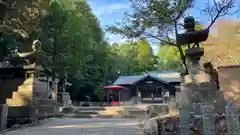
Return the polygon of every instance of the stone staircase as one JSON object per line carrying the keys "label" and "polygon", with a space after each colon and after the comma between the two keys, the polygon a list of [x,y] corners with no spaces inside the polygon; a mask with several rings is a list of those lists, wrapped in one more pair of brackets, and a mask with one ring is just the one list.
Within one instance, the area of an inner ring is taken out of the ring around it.
{"label": "stone staircase", "polygon": [[21,117],[19,118],[24,117],[28,118],[33,116],[34,114],[34,117],[42,118],[51,117],[55,115],[56,107],[56,101],[44,98],[46,97],[46,92],[42,91],[47,89],[46,88],[44,84],[46,82],[42,82],[37,79],[33,76],[33,75],[29,77],[21,84],[23,85],[18,86],[16,91],[13,91],[11,98],[6,98],[6,103],[9,107],[9,112],[8,117],[12,118]]}
{"label": "stone staircase", "polygon": [[146,116],[146,113],[147,107],[143,106],[135,107],[131,107],[132,106],[128,107],[123,107],[125,108],[118,113],[120,114],[122,118],[141,118]]}
{"label": "stone staircase", "polygon": [[18,87],[17,91],[15,91],[12,93],[12,97],[11,98],[7,98],[6,100],[6,104],[9,106],[26,106],[30,104],[31,104],[32,99],[33,95],[33,91],[34,79],[33,77],[30,77],[26,79],[23,84]]}
{"label": "stone staircase", "polygon": [[119,106],[117,107],[76,107],[71,111],[73,112],[64,112],[64,108],[63,110],[63,114],[64,113],[66,117],[81,118],[136,118],[143,117],[145,116],[146,108],[147,107],[139,107],[131,106],[127,107]]}

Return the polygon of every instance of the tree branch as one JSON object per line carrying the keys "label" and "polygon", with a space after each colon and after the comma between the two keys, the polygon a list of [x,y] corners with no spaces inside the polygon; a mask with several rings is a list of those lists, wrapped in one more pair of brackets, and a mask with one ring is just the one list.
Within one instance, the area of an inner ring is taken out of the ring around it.
{"label": "tree branch", "polygon": [[176,44],[162,39],[156,36],[149,33],[144,34],[148,37],[154,38],[158,40],[163,43],[174,46],[176,46]]}
{"label": "tree branch", "polygon": [[[230,8],[231,4],[231,2],[228,2],[227,4],[219,9],[217,9],[217,14],[216,15],[211,22],[207,29],[210,29],[217,19],[221,16],[222,16],[221,13],[225,10],[229,8]],[[228,13],[226,12],[224,15],[225,15]],[[215,0],[213,1],[216,2]]]}
{"label": "tree branch", "polygon": [[[186,61],[186,58],[184,54],[183,50],[181,46],[177,44],[178,45],[176,45],[179,51],[183,66],[184,66],[185,70],[185,74],[188,74],[188,69]],[[177,24],[177,23],[174,23],[175,33],[176,37],[178,33]]]}
{"label": "tree branch", "polygon": [[215,5],[217,11],[219,11],[219,8],[216,0],[212,0],[214,1],[214,5]]}

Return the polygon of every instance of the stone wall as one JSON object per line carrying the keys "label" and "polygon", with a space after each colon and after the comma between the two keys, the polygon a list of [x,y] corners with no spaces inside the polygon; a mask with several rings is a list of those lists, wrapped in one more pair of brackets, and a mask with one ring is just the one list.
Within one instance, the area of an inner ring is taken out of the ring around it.
{"label": "stone wall", "polygon": [[219,76],[220,86],[221,90],[223,90],[224,96],[227,99],[234,102],[236,104],[240,105],[240,65],[236,65],[234,66],[226,66],[218,67]]}

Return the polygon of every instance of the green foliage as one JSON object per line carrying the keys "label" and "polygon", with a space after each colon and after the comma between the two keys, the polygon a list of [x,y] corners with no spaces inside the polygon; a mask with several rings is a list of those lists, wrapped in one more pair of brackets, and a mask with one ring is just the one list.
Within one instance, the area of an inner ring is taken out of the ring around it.
{"label": "green foliage", "polygon": [[181,47],[175,44],[177,43],[173,42],[170,42],[173,40],[167,35],[172,34],[176,34],[179,24],[180,19],[184,14],[186,10],[192,7],[195,1],[193,0],[188,0],[184,1],[180,0],[152,0],[148,1],[144,0],[135,0],[131,2],[133,10],[132,14],[128,14],[126,15],[126,19],[116,25],[110,26],[106,30],[109,31],[115,34],[119,34],[124,36],[128,38],[145,38],[158,40],[161,44],[165,44],[175,46],[177,47],[179,52],[180,52],[180,56],[182,65],[185,69],[186,74],[188,71],[187,72],[186,60],[184,54]]}
{"label": "green foliage", "polygon": [[48,7],[49,3],[50,0],[38,1],[40,0],[27,0],[29,1],[21,0],[16,1],[14,0],[11,0],[7,1],[3,1],[7,6],[6,12],[5,16],[1,22],[0,26],[1,38],[0,45],[1,43],[0,49],[1,47],[0,56],[1,61],[5,56],[10,54],[10,50],[16,47],[16,46],[21,45],[26,38],[29,38],[29,36],[36,27],[37,29],[41,18],[44,17],[46,8]]}
{"label": "green foliage", "polygon": [[165,45],[163,45],[159,46],[158,50],[157,55],[159,59],[158,60],[159,64],[158,62],[158,68],[163,70],[167,70],[171,69],[180,70],[180,68],[181,64],[180,66],[181,61],[179,55],[180,55],[179,52],[176,47]]}
{"label": "green foliage", "polygon": [[15,29],[19,29],[29,34],[38,27],[41,18],[45,16],[46,10],[47,6],[48,7],[50,0],[16,0],[9,0],[7,1],[3,1],[8,5],[7,10],[7,14],[4,19],[3,22],[5,24]]}
{"label": "green foliage", "polygon": [[[148,0],[150,1],[142,0],[135,0],[130,2],[132,3],[133,13],[131,14],[126,15],[126,19],[121,23],[115,26],[110,26],[106,29],[113,33],[120,34],[127,37],[132,38],[137,37],[154,38],[161,41],[161,43],[166,36],[166,33],[171,33],[174,29],[174,25],[176,21],[177,23],[183,13],[189,8],[193,6],[194,2],[194,0],[188,0],[184,1],[180,0]],[[154,34],[152,33],[154,28]]]}
{"label": "green foliage", "polygon": [[156,57],[154,56],[152,48],[150,46],[147,41],[143,40],[141,40],[139,44],[137,59],[137,62],[138,60],[140,70],[145,71],[150,71],[155,69],[157,62],[156,64],[157,60],[156,62]]}
{"label": "green foliage", "polygon": [[65,72],[69,75],[69,79],[73,85],[70,89],[71,94],[73,99],[79,100],[84,98],[85,94],[87,94],[92,97],[98,89],[105,84],[105,74],[107,54],[107,43],[103,39],[104,36],[99,23],[97,19],[93,14],[89,6],[86,2],[82,1],[75,2],[57,1],[52,2],[47,10],[47,15],[41,20],[41,24],[39,28],[35,31],[35,37],[38,37],[43,43],[43,49],[47,56],[46,62],[46,66],[54,69],[60,75]]}
{"label": "green foliage", "polygon": [[141,74],[144,72],[155,70],[157,69],[156,65],[157,65],[156,57],[153,53],[152,49],[148,43],[147,41],[143,40],[139,42],[130,42],[118,45],[119,44],[114,44],[108,47],[110,52],[109,55],[109,63],[111,63],[109,67],[108,66],[108,71],[109,83],[111,83],[120,75],[128,75]]}

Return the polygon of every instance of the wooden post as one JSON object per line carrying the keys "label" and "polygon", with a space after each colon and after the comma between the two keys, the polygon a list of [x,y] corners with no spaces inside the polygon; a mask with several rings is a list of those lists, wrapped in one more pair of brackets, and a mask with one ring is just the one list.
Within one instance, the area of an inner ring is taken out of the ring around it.
{"label": "wooden post", "polygon": [[139,89],[137,85],[136,87],[136,98],[137,96],[135,103],[133,104],[138,104],[141,97],[139,97]]}
{"label": "wooden post", "polygon": [[106,93],[107,99],[107,104],[109,104],[109,91],[108,89]]}
{"label": "wooden post", "polygon": [[118,99],[121,104],[121,97],[120,90],[118,90]]}

